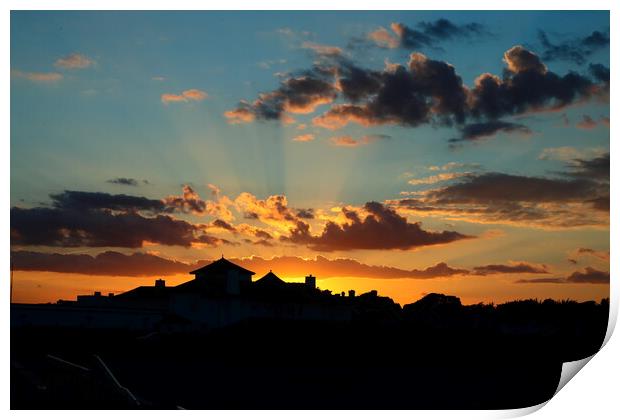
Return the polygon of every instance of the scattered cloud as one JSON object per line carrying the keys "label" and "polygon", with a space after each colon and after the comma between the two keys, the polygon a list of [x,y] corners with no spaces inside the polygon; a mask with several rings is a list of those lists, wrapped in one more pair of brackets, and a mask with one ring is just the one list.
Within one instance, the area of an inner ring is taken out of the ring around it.
{"label": "scattered cloud", "polygon": [[305,223],[297,211],[288,207],[288,201],[285,195],[273,195],[268,197],[264,200],[259,199],[255,196],[247,192],[242,192],[234,201],[236,208],[243,213],[246,219],[254,219],[285,232],[297,226],[298,223]]}
{"label": "scattered cloud", "polygon": [[609,127],[609,123],[610,121],[609,117],[602,117],[598,120],[593,119],[591,116],[583,114],[582,118],[576,125],[576,127],[585,130],[590,130],[602,125]]}
{"label": "scattered cloud", "polygon": [[148,217],[135,212],[113,212],[109,209],[92,209],[84,210],[79,208],[63,207],[44,208],[46,207],[25,208],[13,207],[11,211],[11,244],[16,245],[38,245],[58,247],[115,247],[140,248],[146,242],[164,245],[190,246],[195,242],[204,242],[205,238],[201,235],[198,227],[182,220],[176,219],[168,215],[160,215]]}
{"label": "scattered cloud", "polygon": [[385,28],[382,27],[368,34],[368,39],[374,43],[378,47],[391,49],[398,48],[408,49],[437,48],[440,43],[449,40],[459,40],[486,37],[489,33],[485,26],[479,23],[471,23],[460,25],[452,22],[446,19],[440,19],[430,22],[421,22],[417,24],[415,28],[401,23],[392,23],[390,26],[391,32]]}
{"label": "scattered cloud", "polygon": [[461,130],[461,137],[451,139],[450,142],[476,141],[485,140],[490,138],[501,132],[506,133],[516,133],[525,136],[530,136],[533,131],[524,125],[497,120],[480,123],[474,123],[463,126]]}
{"label": "scattered cloud", "polygon": [[271,92],[260,94],[258,99],[251,103],[247,101],[241,101],[235,109],[223,113],[230,123],[234,124],[251,122],[255,120],[285,120],[286,113],[301,114],[307,114],[313,112],[318,106],[331,103],[337,98],[337,91],[332,80],[334,76],[333,70],[320,67],[316,67],[298,76],[290,77],[282,80],[279,88]]}
{"label": "scattered cloud", "polygon": [[586,37],[567,40],[559,43],[552,43],[546,33],[541,30],[538,34],[539,40],[543,48],[542,58],[547,61],[570,61],[580,65],[584,64],[591,55],[600,50],[609,46],[610,42],[609,35],[599,31],[594,31]]}
{"label": "scattered cloud", "polygon": [[591,248],[580,248],[570,254],[574,257],[572,258],[575,259],[585,256],[593,257],[602,261],[610,261],[610,251],[598,251]]}
{"label": "scattered cloud", "polygon": [[333,46],[319,44],[312,42],[306,41],[302,43],[302,49],[307,49],[312,51],[316,54],[320,56],[339,56],[344,52],[341,48]]}
{"label": "scattered cloud", "polygon": [[202,101],[208,97],[208,95],[206,92],[196,89],[190,89],[184,91],[180,94],[165,93],[161,95],[161,101],[165,104],[183,102],[197,102]]}
{"label": "scattered cloud", "polygon": [[206,213],[207,207],[207,202],[200,198],[199,194],[189,185],[184,185],[182,195],[178,196],[173,195],[166,197],[163,201],[166,206],[172,209],[174,209],[183,213],[191,213],[200,215]]}
{"label": "scattered cloud", "polygon": [[10,75],[14,78],[25,79],[30,81],[37,82],[50,83],[57,82],[63,79],[63,75],[59,73],[53,72],[49,72],[45,73],[41,72],[25,72],[18,70],[12,70]]}
{"label": "scattered cloud", "polygon": [[443,165],[433,165],[428,167],[428,170],[433,171],[451,171],[457,169],[463,169],[476,170],[481,169],[481,165],[474,163],[450,162]]}
{"label": "scattered cloud", "polygon": [[415,193],[412,197],[388,201],[391,206],[409,214],[424,216],[436,216],[451,220],[461,220],[476,223],[501,223],[550,229],[590,226],[609,226],[609,154],[592,159],[575,159],[566,163],[567,171],[561,173],[562,177],[551,178],[516,175],[501,173],[472,173],[459,178],[458,182],[439,188]]}
{"label": "scattered cloud", "polygon": [[526,262],[520,262],[516,263],[513,263],[509,265],[503,264],[493,264],[482,266],[474,267],[472,274],[484,276],[494,274],[506,274],[523,273],[544,274],[548,274],[547,267],[544,265],[534,264]]}
{"label": "scattered cloud", "polygon": [[193,246],[197,244],[204,246],[214,246],[231,243],[223,239],[209,236],[204,233],[205,225],[195,224],[173,217],[172,213],[186,213],[218,215],[224,218],[232,215],[226,206],[232,205],[225,196],[217,197],[217,201],[203,201],[190,186],[184,186],[183,196],[169,196],[162,200],[123,194],[113,194],[97,192],[66,191],[56,194],[50,194],[51,206],[29,208],[11,207],[11,243],[17,245],[38,245],[62,247],[116,247],[141,248],[145,242],[166,245]]}
{"label": "scattered cloud", "polygon": [[296,216],[303,219],[314,219],[315,215],[314,213],[314,209],[310,208],[305,208],[307,209],[296,209]]}
{"label": "scattered cloud", "polygon": [[413,185],[433,184],[445,181],[453,180],[459,178],[470,175],[470,173],[467,172],[463,173],[442,173],[422,178],[417,178],[411,179],[407,181],[408,184]]}
{"label": "scattered cloud", "polygon": [[305,134],[301,134],[293,138],[293,141],[298,142],[309,142],[314,140],[316,135],[309,133]]}
{"label": "scattered cloud", "polygon": [[115,184],[126,186],[128,186],[137,187],[140,183],[139,181],[133,178],[119,177],[111,179],[110,179],[105,182]]}
{"label": "scattered cloud", "polygon": [[361,210],[356,210],[345,208],[341,210],[346,221],[342,224],[332,221],[326,223],[321,234],[317,236],[311,235],[309,225],[300,221],[290,232],[289,236],[280,238],[288,242],[305,245],[314,250],[325,251],[364,249],[399,249],[403,250],[432,245],[443,244],[472,237],[453,231],[432,232],[424,230],[419,223],[409,223],[406,218],[399,215],[393,210],[377,202],[367,202]]}
{"label": "scattered cloud", "polygon": [[78,69],[84,69],[93,66],[96,62],[83,54],[75,53],[69,55],[59,58],[55,61],[54,66],[59,68],[71,70]]}
{"label": "scattered cloud", "polygon": [[602,64],[590,64],[589,69],[590,73],[594,76],[596,80],[609,84],[610,80],[610,69]]}
{"label": "scattered cloud", "polygon": [[460,140],[477,140],[503,132],[531,135],[531,130],[524,125],[502,121],[500,118],[540,112],[559,111],[570,105],[594,98],[608,100],[609,84],[608,69],[600,64],[589,66],[594,80],[575,72],[561,76],[549,70],[537,55],[518,44],[506,51],[503,57],[506,67],[501,77],[488,73],[481,74],[471,88],[464,85],[462,79],[451,64],[430,58],[420,53],[412,53],[406,65],[388,63],[381,71],[362,68],[343,56],[327,57],[309,69],[284,78],[276,90],[261,93],[253,102],[242,100],[236,108],[224,113],[230,123],[248,123],[254,121],[285,121],[289,113],[313,113],[320,105],[329,105],[329,110],[311,119],[315,126],[337,131],[351,123],[367,127],[386,125],[413,127],[424,125],[460,126],[463,134]]}
{"label": "scattered cloud", "polygon": [[596,284],[609,285],[610,281],[610,273],[607,271],[601,271],[587,266],[583,271],[576,271],[566,277],[539,278],[518,280],[516,283],[521,283],[525,284],[530,283],[550,283],[565,284],[569,283],[580,284]]}

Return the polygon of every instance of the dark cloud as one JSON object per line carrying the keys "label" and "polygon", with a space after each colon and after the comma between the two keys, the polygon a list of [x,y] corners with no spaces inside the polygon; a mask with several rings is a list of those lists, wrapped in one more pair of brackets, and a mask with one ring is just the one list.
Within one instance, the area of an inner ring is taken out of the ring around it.
{"label": "dark cloud", "polygon": [[53,207],[61,209],[69,209],[79,211],[102,210],[101,209],[127,211],[147,211],[155,213],[165,212],[169,211],[162,200],[149,199],[144,197],[121,194],[113,194],[98,192],[87,192],[67,190],[61,193],[50,195]]}
{"label": "dark cloud", "polygon": [[298,218],[305,219],[314,219],[314,209],[310,208],[306,208],[308,209],[297,209],[296,211],[296,215]]}
{"label": "dark cloud", "polygon": [[569,283],[582,284],[600,284],[609,285],[610,281],[610,273],[607,271],[601,271],[587,266],[583,271],[576,271],[566,277],[543,278],[533,279],[523,279],[516,282],[517,283],[554,283],[565,284]]}
{"label": "dark cloud", "polygon": [[441,18],[433,22],[422,22],[418,25],[426,34],[435,38],[445,40],[465,37],[486,36],[490,34],[485,25],[479,23],[473,22],[461,25],[456,24],[446,19]]}
{"label": "dark cloud", "polygon": [[525,279],[521,279],[514,282],[516,283],[527,284],[536,284],[547,283],[560,284],[565,283],[565,279],[561,277],[547,277],[545,278]]}
{"label": "dark cloud", "polygon": [[174,200],[157,200],[121,194],[117,195],[97,192],[64,191],[58,194],[51,194],[52,206],[28,208],[11,207],[11,244],[75,247],[85,246],[96,247],[120,247],[137,248],[142,247],[144,242],[149,242],[167,245],[191,246],[194,241],[215,245],[222,244],[223,240],[211,237],[202,237],[202,227],[174,218],[167,213],[192,208],[191,200],[186,197],[184,203],[179,203]]}
{"label": "dark cloud", "polygon": [[363,249],[411,249],[424,246],[448,243],[471,237],[454,231],[431,232],[423,230],[419,223],[409,223],[406,218],[399,215],[393,210],[377,202],[367,202],[363,209],[368,213],[364,218],[356,211],[345,208],[342,210],[348,222],[341,225],[331,221],[327,222],[322,233],[317,236],[311,235],[308,225],[302,222],[298,223],[296,228],[291,230],[289,237],[282,237],[283,240],[306,245],[313,250],[326,251]]}
{"label": "dark cloud", "polygon": [[[394,65],[379,74],[371,72],[365,80],[360,74],[356,76],[356,83],[348,85],[345,97],[359,99],[366,98],[366,102],[359,104],[341,104],[335,105],[323,115],[312,120],[316,125],[331,129],[336,129],[353,122],[366,126],[386,124],[395,124],[413,127],[435,121],[444,124],[460,123],[465,120],[467,93],[461,78],[450,64],[440,61],[430,59],[420,53],[415,53],[410,56],[408,67]],[[344,80],[348,80],[349,74],[345,72]],[[357,69],[357,74],[362,70]]]}
{"label": "dark cloud", "polygon": [[381,87],[383,75],[382,72],[363,69],[345,60],[341,60],[340,76],[338,80],[338,85],[342,92],[342,94],[346,99],[355,103],[377,93]]}
{"label": "dark cloud", "polygon": [[225,221],[220,219],[215,219],[211,224],[212,226],[226,230],[230,232],[236,233],[237,229],[231,224]]}
{"label": "dark cloud", "polygon": [[577,101],[589,98],[596,93],[595,85],[589,78],[571,71],[562,77],[550,71],[535,54],[520,46],[514,46],[504,54],[504,60],[507,65],[503,78],[487,73],[478,77],[471,92],[471,113],[475,116],[496,119],[504,116],[521,114],[527,111],[554,110],[561,109]]}
{"label": "dark cloud", "polygon": [[11,256],[11,262],[15,270],[28,271],[43,271],[67,273],[75,273],[93,275],[120,276],[162,276],[192,271],[192,265],[146,253],[134,253],[129,255],[110,251],[93,256],[85,254],[70,254],[48,253],[25,251],[12,251]]}
{"label": "dark cloud", "polygon": [[501,264],[493,264],[482,266],[474,267],[472,274],[479,275],[487,275],[505,273],[503,274],[524,273],[549,274],[545,266],[535,265],[528,263],[522,262],[509,265]]}
{"label": "dark cloud", "polygon": [[610,83],[610,69],[602,64],[590,64],[589,69],[590,73],[595,77],[595,79],[601,82]]}
{"label": "dark cloud", "polygon": [[222,245],[239,245],[239,243],[220,238],[214,237],[210,235],[205,234],[201,234],[193,239],[191,243],[204,244],[210,246],[214,246],[214,247]]}
{"label": "dark cloud", "polygon": [[317,106],[333,102],[337,96],[337,90],[334,84],[334,69],[315,67],[298,76],[287,78],[281,82],[279,88],[273,91],[260,94],[258,99],[251,103],[242,100],[237,108],[225,113],[225,115],[231,123],[249,122],[255,120],[278,120],[283,119],[286,112],[297,114],[305,114],[313,111]]}
{"label": "dark cloud", "polygon": [[188,185],[183,185],[183,194],[180,196],[168,196],[163,201],[167,207],[171,210],[187,213],[204,214],[207,209],[207,204],[205,200],[202,200],[192,187]]}
{"label": "dark cloud", "polygon": [[500,173],[485,173],[480,175],[474,174],[467,176],[465,181],[451,185],[436,191],[431,194],[436,201],[442,203],[485,203],[510,202],[514,201],[521,202],[559,202],[582,201],[584,197],[591,196],[598,191],[598,185],[590,181],[582,179],[557,179],[504,174]]}
{"label": "dark cloud", "polygon": [[591,248],[580,248],[575,252],[579,255],[587,255],[592,256],[605,261],[609,261],[610,257],[610,255],[609,251],[597,251]]}
{"label": "dark cloud", "polygon": [[493,136],[500,132],[511,133],[518,133],[524,135],[530,135],[532,132],[527,126],[520,124],[506,122],[498,120],[485,122],[476,123],[465,125],[461,130],[462,134],[460,138],[454,138],[449,141],[453,143],[465,141],[476,141],[488,138]]}
{"label": "dark cloud", "polygon": [[390,26],[391,32],[384,28],[381,28],[368,34],[368,38],[374,45],[384,48],[398,48],[409,49],[438,48],[442,42],[450,40],[458,40],[487,37],[490,33],[483,24],[473,22],[461,25],[442,18],[434,21],[428,22],[422,21],[413,27],[400,23],[392,23]]}
{"label": "dark cloud", "polygon": [[536,54],[519,45],[518,45],[511,48],[504,53],[504,60],[507,65],[509,71],[515,74],[526,72],[531,72],[543,74],[547,72],[547,68]]}
{"label": "dark cloud", "polygon": [[610,155],[607,153],[604,155],[590,159],[575,159],[567,165],[570,170],[567,174],[573,177],[602,181],[608,183],[610,179]]}
{"label": "dark cloud", "polygon": [[243,213],[243,217],[246,219],[253,220],[258,220],[259,218],[258,214],[255,212],[248,211]]}
{"label": "dark cloud", "polygon": [[477,223],[506,223],[547,228],[569,228],[579,226],[609,226],[609,154],[592,159],[577,159],[567,163],[567,170],[559,173],[553,178],[527,176],[499,173],[470,173],[458,178],[454,178],[455,182],[440,188],[422,192],[416,197],[390,201],[390,205],[412,214],[442,216]]}
{"label": "dark cloud", "polygon": [[468,270],[450,267],[445,263],[437,263],[436,265],[421,269],[414,269],[410,270],[387,266],[378,266],[361,263],[356,260],[347,258],[329,259],[319,255],[312,259],[288,256],[274,257],[270,259],[266,259],[256,256],[249,258],[234,261],[258,273],[265,272],[272,270],[281,276],[296,277],[301,277],[311,273],[319,278],[342,277],[358,277],[384,279],[406,278],[415,279],[426,279],[468,274]]}
{"label": "dark cloud", "polygon": [[410,49],[417,49],[434,46],[436,43],[437,39],[429,35],[422,31],[411,28],[401,23],[394,23],[390,26],[397,38],[397,46],[401,48]]}
{"label": "dark cloud", "polygon": [[[387,124],[414,127],[425,124],[466,126],[462,130],[479,130],[483,132],[511,131],[528,132],[524,126],[498,121],[500,118],[521,115],[525,113],[559,110],[567,106],[593,98],[608,100],[609,84],[605,80],[605,67],[593,64],[590,69],[596,81],[575,72],[559,75],[549,70],[539,56],[521,46],[514,46],[504,53],[505,68],[502,77],[485,72],[477,78],[472,88],[467,88],[453,66],[443,61],[431,59],[420,53],[411,54],[407,65],[387,63],[383,70],[373,70],[360,67],[343,56],[328,58],[329,64],[322,67],[317,66],[283,81],[278,89],[262,94],[253,102],[242,102],[238,108],[225,114],[233,123],[250,122],[256,120],[286,120],[286,113],[310,113],[320,104],[329,104],[330,109],[312,120],[314,125],[333,130],[339,129],[352,122],[367,127]],[[444,26],[427,25],[426,29],[437,37]],[[377,36],[384,37],[386,33],[380,31]],[[335,103],[339,97],[345,101]]]}
{"label": "dark cloud", "polygon": [[547,35],[544,31],[539,31],[538,38],[544,49],[542,56],[545,61],[571,61],[580,65],[584,64],[590,56],[599,50],[608,47],[610,42],[609,36],[599,31],[594,31],[589,35],[583,38],[579,38],[565,41],[555,44],[550,41]]}
{"label": "dark cloud", "polygon": [[[188,263],[150,254],[142,253],[125,254],[108,251],[97,255],[48,253],[25,251],[12,251],[11,262],[16,271],[42,271],[84,274],[102,276],[163,276],[189,272],[198,267],[203,266],[212,261],[204,260]],[[258,273],[268,272],[272,270],[282,276],[293,277],[301,277],[311,273],[320,278],[341,277],[358,277],[382,279],[408,278],[413,279],[426,279],[468,274],[468,270],[450,267],[443,262],[426,268],[409,270],[386,266],[367,265],[352,259],[328,259],[322,256],[317,256],[313,259],[284,256],[267,259],[254,256],[249,258],[235,258],[231,261]]]}
{"label": "dark cloud", "polygon": [[117,177],[119,178],[115,178],[105,181],[108,183],[116,184],[120,185],[137,187],[139,185],[139,181],[133,178]]}
{"label": "dark cloud", "polygon": [[571,283],[580,283],[603,284],[609,284],[610,280],[610,273],[605,271],[600,271],[595,269],[591,267],[586,267],[583,272],[579,271],[574,272],[569,276],[567,277],[566,282]]}
{"label": "dark cloud", "polygon": [[118,247],[137,248],[142,247],[145,241],[166,245],[190,246],[196,239],[197,227],[187,222],[173,218],[167,215],[158,215],[154,217],[145,217],[137,213],[114,213],[109,210],[80,210],[65,208],[48,208],[38,207],[29,209],[14,207],[11,210],[11,243],[17,245],[38,245],[68,247]]}
{"label": "dark cloud", "polygon": [[591,204],[593,208],[597,210],[602,211],[609,213],[610,209],[610,197],[608,196],[601,196],[603,197],[599,197],[592,199],[586,201],[586,202]]}

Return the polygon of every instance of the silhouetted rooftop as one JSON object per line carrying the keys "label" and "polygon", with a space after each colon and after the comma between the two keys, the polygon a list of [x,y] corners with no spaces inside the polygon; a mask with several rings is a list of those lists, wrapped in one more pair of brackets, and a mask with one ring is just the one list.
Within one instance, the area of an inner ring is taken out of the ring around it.
{"label": "silhouetted rooftop", "polygon": [[207,265],[197,269],[190,272],[190,274],[197,274],[199,273],[204,274],[235,270],[247,273],[254,275],[255,273],[240,266],[229,261],[222,256],[220,259],[213,262]]}
{"label": "silhouetted rooftop", "polygon": [[259,279],[255,282],[258,285],[275,285],[280,286],[285,284],[286,283],[275,274],[271,271]]}

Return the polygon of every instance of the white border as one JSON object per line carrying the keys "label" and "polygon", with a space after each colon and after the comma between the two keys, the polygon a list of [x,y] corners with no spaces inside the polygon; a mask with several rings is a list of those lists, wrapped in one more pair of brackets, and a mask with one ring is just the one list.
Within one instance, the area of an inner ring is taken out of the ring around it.
{"label": "white border", "polygon": [[[616,45],[614,36],[618,21],[615,10],[617,2],[607,0],[565,1],[521,0],[517,2],[501,2],[486,0],[445,0],[441,2],[421,2],[386,0],[372,2],[367,0],[315,0],[307,3],[276,0],[265,0],[253,3],[241,0],[229,0],[225,2],[178,0],[173,2],[158,0],[140,3],[134,0],[110,0],[106,1],[62,0],[56,1],[6,0],[2,3],[4,11],[0,20],[2,73],[3,92],[10,92],[10,10],[170,10],[173,5],[175,10],[256,10],[258,5],[263,10],[372,10],[379,6],[381,10],[584,10],[611,10],[612,45]],[[608,339],[617,319],[619,296],[617,282],[612,280],[610,326],[605,346],[579,374],[577,379],[569,382],[549,403],[527,409],[500,411],[445,411],[331,412],[276,411],[262,412],[210,412],[206,415],[228,419],[249,415],[258,419],[288,419],[293,416],[303,419],[313,419],[317,416],[333,418],[349,417],[360,418],[373,418],[377,416],[388,416],[395,419],[410,419],[414,416],[425,418],[502,418],[523,415],[546,406],[533,415],[537,418],[615,418],[618,414],[617,389],[620,373],[618,358],[620,346],[617,338]],[[1,118],[5,126],[0,157],[5,181],[2,186],[2,195],[4,202],[1,221],[5,234],[0,237],[4,257],[1,261],[3,273],[8,277],[10,240],[9,230],[10,144],[9,95],[3,95]],[[9,409],[9,376],[8,372],[9,346],[0,346],[3,374],[1,397],[5,408]],[[617,149],[615,142],[611,140],[611,215],[618,207],[618,197],[616,185],[618,170],[613,168]],[[82,411],[45,413],[35,412],[10,412],[11,416],[18,418],[61,415],[65,418],[79,418],[85,415]],[[9,283],[7,278],[1,291],[6,317],[2,325],[4,337],[9,337],[8,319]],[[167,418],[171,413],[159,412],[114,413],[121,416]],[[615,257],[617,230],[612,215],[611,255]],[[617,56],[611,48],[611,60],[612,80],[618,69]],[[110,412],[87,412],[88,416],[96,419],[110,416]],[[615,123],[617,114],[613,102],[616,95],[611,94],[613,119]],[[617,264],[612,257],[611,266],[612,279],[617,270]],[[206,414],[197,412],[178,412],[178,416]]]}

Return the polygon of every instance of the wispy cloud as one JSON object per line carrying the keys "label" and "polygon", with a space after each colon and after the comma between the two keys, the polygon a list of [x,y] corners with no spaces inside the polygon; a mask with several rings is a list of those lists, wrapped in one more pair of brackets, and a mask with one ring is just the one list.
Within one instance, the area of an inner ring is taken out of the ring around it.
{"label": "wispy cloud", "polygon": [[586,148],[580,149],[568,146],[552,148],[545,148],[539,155],[538,159],[543,160],[557,160],[567,162],[577,159],[591,159],[605,155],[608,152],[602,148]]}
{"label": "wispy cloud", "polygon": [[302,43],[302,49],[307,49],[312,51],[318,55],[325,56],[338,56],[342,54],[343,50],[340,48],[335,46],[325,45],[307,41]]}
{"label": "wispy cloud", "polygon": [[422,178],[410,179],[407,183],[411,185],[433,184],[458,178],[471,175],[472,174],[467,172],[465,173],[442,173]]}
{"label": "wispy cloud", "polygon": [[351,136],[346,135],[342,136],[335,136],[330,138],[330,142],[333,146],[340,147],[347,147],[352,148],[370,144],[377,141],[391,138],[390,136],[384,135],[365,135],[357,139]]}
{"label": "wispy cloud", "polygon": [[596,120],[590,116],[584,114],[581,119],[576,125],[576,127],[585,130],[590,130],[602,125],[609,127],[610,125],[610,121],[609,117],[601,117],[600,119]]}

